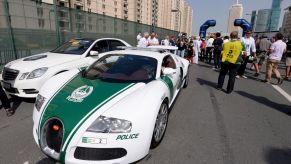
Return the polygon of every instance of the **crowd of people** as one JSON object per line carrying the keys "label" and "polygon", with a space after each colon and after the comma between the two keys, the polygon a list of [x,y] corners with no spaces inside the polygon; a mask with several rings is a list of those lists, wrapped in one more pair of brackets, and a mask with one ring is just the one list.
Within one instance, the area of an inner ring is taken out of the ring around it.
{"label": "crowd of people", "polygon": [[[159,45],[170,46],[176,46],[177,48],[176,55],[187,59],[193,64],[198,64],[199,58],[201,51],[202,40],[198,37],[192,36],[194,37],[189,38],[185,37],[165,36],[165,38],[161,40],[158,39],[158,37],[157,33],[153,32],[151,34],[147,32],[143,32],[143,37],[141,33],[140,32],[137,36],[137,47],[141,47],[145,48],[146,47]],[[205,43],[205,38],[204,41]]]}
{"label": "crowd of people", "polygon": [[225,76],[228,72],[230,77],[227,88],[227,93],[231,93],[233,90],[235,79],[244,78],[248,78],[245,73],[248,63],[254,71],[254,76],[257,77],[261,75],[262,64],[266,63],[266,73],[263,82],[270,84],[271,82],[272,72],[276,75],[278,85],[283,84],[283,79],[279,72],[278,67],[283,57],[285,57],[286,74],[284,78],[287,80],[291,77],[291,39],[284,41],[282,33],[278,33],[272,38],[268,38],[267,36],[253,37],[252,31],[245,31],[245,36],[240,38],[238,32],[234,31],[228,36],[222,37],[219,32],[214,35],[209,36],[208,39],[197,36],[189,37],[190,38],[182,37],[167,36],[162,40],[158,40],[158,35],[153,31],[150,35],[147,31],[141,37],[141,32],[137,37],[138,47],[145,47],[158,45],[175,46],[178,48],[176,54],[181,57],[188,59],[193,64],[198,64],[198,61],[204,62],[212,65],[212,69],[220,71],[217,89],[221,90]]}
{"label": "crowd of people", "polygon": [[[226,92],[230,93],[234,90],[235,79],[248,77],[244,75],[248,63],[251,61],[253,67],[255,71],[254,76],[258,77],[261,73],[262,65],[266,61],[266,72],[264,82],[269,84],[271,83],[272,73],[274,73],[277,79],[277,84],[280,85],[283,83],[283,79],[280,74],[278,68],[283,56],[285,57],[285,79],[288,80],[291,76],[291,38],[287,41],[283,41],[283,34],[277,33],[271,40],[266,36],[252,38],[252,31],[246,31],[245,36],[240,39],[236,30],[229,35],[222,38],[219,32],[215,34],[215,37],[211,35],[208,39],[195,36],[189,38],[183,37],[167,36],[162,40],[158,40],[158,34],[154,32],[150,34],[146,32],[142,35],[140,32],[137,36],[138,47],[144,47],[160,45],[169,46],[176,46],[177,48],[176,55],[188,59],[191,64],[198,64],[198,60],[213,65],[213,69],[220,71],[217,86],[217,90],[222,90],[226,74],[229,73],[229,78]],[[0,83],[0,99],[8,117],[9,116],[13,115],[14,111],[11,107],[5,92]]]}
{"label": "crowd of people", "polygon": [[[235,37],[231,33],[231,43],[226,43],[223,45],[222,58],[223,63],[218,80],[218,84],[217,89],[221,90],[223,85],[224,77],[227,72],[229,72],[229,80],[227,89],[227,93],[231,93],[233,89],[235,78],[248,78],[244,75],[247,63],[251,63],[255,70],[254,76],[258,77],[260,74],[262,66],[267,58],[266,67],[266,72],[265,77],[262,81],[268,84],[271,84],[272,73],[274,73],[276,77],[277,81],[277,85],[281,85],[283,83],[283,79],[278,69],[280,63],[285,54],[286,60],[285,58],[286,73],[285,78],[287,81],[290,76],[290,68],[291,62],[290,58],[291,54],[291,41],[283,41],[284,37],[281,33],[277,33],[273,38],[269,40],[266,36],[254,39],[251,31],[246,31],[246,35],[242,38]],[[231,62],[229,61],[232,59],[236,59]],[[236,51],[238,53],[232,53]],[[238,46],[241,44],[243,46]],[[236,41],[236,45],[234,44]]]}

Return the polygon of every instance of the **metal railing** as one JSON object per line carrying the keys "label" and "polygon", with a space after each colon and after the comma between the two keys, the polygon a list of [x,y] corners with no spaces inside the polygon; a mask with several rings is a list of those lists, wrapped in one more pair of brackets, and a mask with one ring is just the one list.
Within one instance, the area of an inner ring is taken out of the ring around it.
{"label": "metal railing", "polygon": [[149,32],[154,31],[159,34],[160,38],[164,38],[165,35],[173,36],[177,36],[179,32],[170,30],[120,19],[99,14],[87,12],[75,9],[56,6],[50,4],[42,3],[38,1],[26,0],[0,0],[0,66],[12,60],[19,58],[54,49],[55,47],[68,40],[74,38],[92,38],[96,39],[104,37],[113,37],[122,39],[133,45],[136,45],[136,36],[138,32]]}

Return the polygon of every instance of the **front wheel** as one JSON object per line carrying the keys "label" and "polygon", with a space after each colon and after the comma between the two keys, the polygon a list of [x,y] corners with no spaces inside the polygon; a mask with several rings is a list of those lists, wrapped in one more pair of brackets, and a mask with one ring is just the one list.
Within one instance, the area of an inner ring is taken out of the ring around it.
{"label": "front wheel", "polygon": [[168,119],[168,106],[166,102],[163,102],[160,107],[159,112],[157,116],[155,125],[152,138],[151,145],[151,149],[156,148],[161,142],[163,138],[167,127]]}

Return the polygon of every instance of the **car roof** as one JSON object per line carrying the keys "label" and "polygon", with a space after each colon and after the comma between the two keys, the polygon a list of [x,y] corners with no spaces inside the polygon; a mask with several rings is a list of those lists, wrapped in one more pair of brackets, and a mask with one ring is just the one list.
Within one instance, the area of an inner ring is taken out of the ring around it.
{"label": "car roof", "polygon": [[74,38],[70,40],[88,40],[92,41],[103,40],[120,40],[122,39],[114,38],[97,38],[99,39],[93,38]]}
{"label": "car roof", "polygon": [[171,50],[178,50],[178,47],[174,46],[167,46],[163,45],[160,45],[156,46],[149,46],[148,48],[158,49]]}
{"label": "car roof", "polygon": [[141,56],[150,57],[155,59],[159,61],[162,61],[165,56],[169,55],[169,53],[165,52],[152,51],[148,50],[149,51],[143,50],[128,49],[126,50],[122,50],[112,51],[111,54],[127,54]]}

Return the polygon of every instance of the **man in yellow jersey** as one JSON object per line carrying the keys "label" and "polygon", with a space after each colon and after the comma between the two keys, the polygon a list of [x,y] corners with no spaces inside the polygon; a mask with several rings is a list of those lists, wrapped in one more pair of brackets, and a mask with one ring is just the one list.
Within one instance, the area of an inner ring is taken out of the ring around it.
{"label": "man in yellow jersey", "polygon": [[238,33],[237,31],[233,31],[230,35],[231,40],[223,45],[222,56],[222,61],[220,73],[219,75],[217,88],[218,90],[222,90],[223,85],[226,74],[229,72],[229,78],[227,88],[227,93],[230,94],[233,90],[234,88],[235,78],[238,68],[239,70],[240,65],[243,60],[242,55],[246,55],[245,53],[243,54],[242,54],[244,50],[245,52],[245,47],[241,42],[237,40],[238,38]]}

